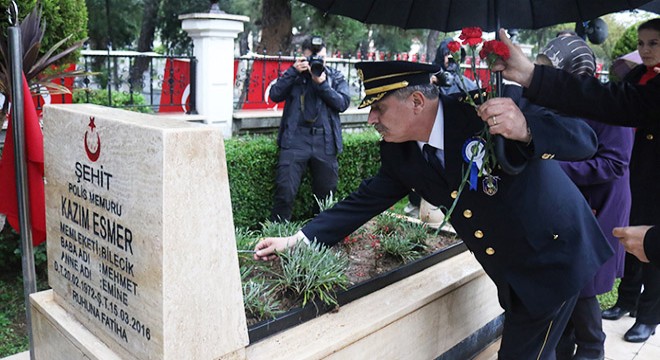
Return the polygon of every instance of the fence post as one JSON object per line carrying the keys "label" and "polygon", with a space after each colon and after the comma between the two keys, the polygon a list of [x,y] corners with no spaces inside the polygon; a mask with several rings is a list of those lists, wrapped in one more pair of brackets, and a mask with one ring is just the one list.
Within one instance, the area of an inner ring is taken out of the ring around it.
{"label": "fence post", "polygon": [[196,100],[196,107],[198,112],[205,117],[205,122],[222,128],[223,133],[226,138],[231,137],[232,133],[233,105],[233,91],[234,43],[239,33],[243,31],[244,27],[243,23],[249,21],[249,17],[243,16],[213,13],[192,13],[178,16],[182,23],[182,27],[193,40],[195,57],[198,61],[196,72],[196,87],[195,92],[198,96]]}

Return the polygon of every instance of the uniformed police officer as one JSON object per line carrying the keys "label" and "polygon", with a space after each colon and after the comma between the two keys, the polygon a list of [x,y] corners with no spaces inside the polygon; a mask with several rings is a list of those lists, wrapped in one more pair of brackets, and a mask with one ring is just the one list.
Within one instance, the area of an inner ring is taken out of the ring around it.
{"label": "uniformed police officer", "polygon": [[[483,150],[472,152],[465,149],[482,149],[485,141],[477,135],[485,125],[472,106],[439,94],[437,87],[429,84],[430,75],[438,71],[437,66],[410,62],[364,62],[356,65],[362,77],[366,95],[359,107],[372,106],[368,121],[384,138],[380,145],[381,167],[376,176],[363,182],[357,190],[344,200],[315,218],[292,237],[266,238],[256,245],[255,259],[270,260],[276,256],[276,252],[312,239],[329,246],[338,242],[374,216],[384,211],[413,190],[433,205],[449,208],[455,199],[459,199],[451,219],[454,228],[497,286],[500,304],[506,311],[499,359],[554,359],[556,344],[583,286],[613,253],[582,195],[553,159],[574,160],[590,158],[596,150],[597,140],[592,130],[584,123],[556,117],[542,108],[527,106],[524,114],[511,98],[501,98],[497,115],[486,120],[491,133],[502,134],[506,139],[507,158],[514,164],[526,163],[522,172],[513,177],[497,169],[477,179],[474,189],[458,193],[459,186],[470,161],[478,161],[484,154]],[[520,92],[513,91],[509,94],[518,98]]]}

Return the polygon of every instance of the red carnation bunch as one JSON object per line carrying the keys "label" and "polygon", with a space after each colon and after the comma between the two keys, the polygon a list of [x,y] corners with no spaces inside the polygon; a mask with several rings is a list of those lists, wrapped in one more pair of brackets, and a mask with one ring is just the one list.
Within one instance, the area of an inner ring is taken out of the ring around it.
{"label": "red carnation bunch", "polygon": [[[488,99],[498,96],[495,91],[494,76],[490,75],[490,83],[482,84],[477,71],[477,47],[482,44],[481,49],[478,54],[480,58],[485,60],[488,68],[492,73],[492,67],[497,59],[507,60],[510,56],[509,48],[499,40],[483,41],[482,36],[482,30],[478,27],[463,28],[459,37],[463,45],[467,45],[472,59],[470,65],[475,80],[482,90],[476,92],[481,104]],[[443,209],[445,216],[444,220],[440,227],[441,229],[449,221],[459,199],[466,184],[470,183],[470,190],[476,190],[476,178],[483,177],[483,186],[490,188],[496,187],[496,176],[492,175],[497,166],[497,159],[495,155],[494,147],[488,124],[484,123],[483,129],[477,135],[483,141],[483,154],[478,157],[482,159],[480,167],[473,161],[478,156],[476,147],[468,165],[469,171],[465,171],[458,189],[458,194],[449,209]],[[473,95],[465,90],[467,88],[464,83],[462,89],[466,94],[464,100],[476,108],[478,106]],[[452,41],[447,44],[448,49],[454,54],[461,50],[461,44],[457,41]],[[463,77],[459,76],[460,81],[463,82]]]}
{"label": "red carnation bunch", "polygon": [[477,27],[466,27],[468,28],[463,28],[461,33],[459,37],[462,41],[463,45],[467,45],[473,47],[479,45],[483,41],[482,36],[482,32],[481,28]]}

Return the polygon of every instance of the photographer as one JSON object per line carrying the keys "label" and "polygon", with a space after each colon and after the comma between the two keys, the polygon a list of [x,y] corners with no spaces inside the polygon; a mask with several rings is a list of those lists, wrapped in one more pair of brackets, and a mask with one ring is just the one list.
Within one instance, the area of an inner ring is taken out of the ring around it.
{"label": "photographer", "polygon": [[457,93],[463,93],[467,91],[476,90],[477,86],[474,81],[462,75],[460,68],[460,63],[464,60],[465,54],[465,50],[461,48],[461,58],[457,60],[453,58],[452,54],[448,47],[449,42],[453,39],[446,39],[442,41],[437,50],[435,59],[432,63],[441,66],[441,71],[433,75],[432,82],[438,85],[442,93],[446,95]]}
{"label": "photographer", "polygon": [[[270,91],[270,98],[276,102],[286,101],[279,129],[277,143],[279,147],[279,157],[276,174],[276,186],[271,221],[281,221],[290,220],[295,197],[305,171],[309,166],[312,177],[312,191],[319,200],[325,199],[330,193],[335,191],[338,177],[338,165],[337,156],[342,150],[342,137],[339,113],[347,109],[350,101],[349,88],[342,74],[336,70],[325,66],[326,47],[321,37],[313,37],[304,41],[302,45],[303,57],[297,58],[294,64],[281,75]],[[319,211],[314,201],[315,213]]]}

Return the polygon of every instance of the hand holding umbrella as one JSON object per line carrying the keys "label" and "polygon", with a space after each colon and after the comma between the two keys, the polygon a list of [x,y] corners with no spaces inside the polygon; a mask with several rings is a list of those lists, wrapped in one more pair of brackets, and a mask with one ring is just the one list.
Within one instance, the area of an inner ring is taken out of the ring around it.
{"label": "hand holding umbrella", "polygon": [[499,29],[500,41],[508,47],[510,55],[508,59],[499,59],[493,64],[492,71],[501,71],[504,78],[517,83],[524,87],[528,87],[531,82],[534,69],[534,65],[525,55],[520,48],[513,44],[507,35],[505,29]]}

